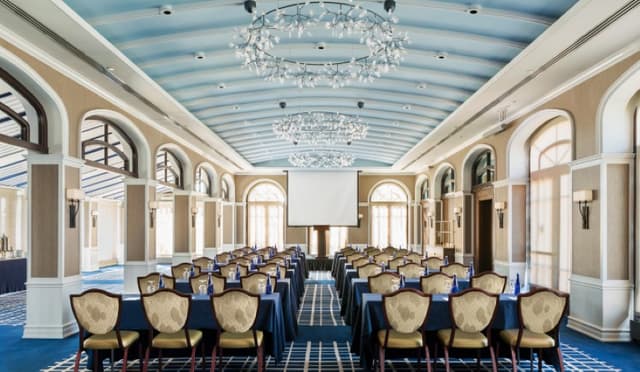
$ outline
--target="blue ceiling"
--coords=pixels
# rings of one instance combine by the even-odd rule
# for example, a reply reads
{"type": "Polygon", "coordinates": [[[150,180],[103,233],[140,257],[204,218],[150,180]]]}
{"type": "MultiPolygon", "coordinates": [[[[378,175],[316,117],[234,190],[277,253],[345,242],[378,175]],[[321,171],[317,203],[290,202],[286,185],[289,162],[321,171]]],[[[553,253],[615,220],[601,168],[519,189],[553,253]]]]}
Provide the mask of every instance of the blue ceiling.
{"type": "MultiPolygon", "coordinates": [[[[577,0],[493,0],[461,1],[399,0],[395,14],[399,19],[396,30],[407,32],[411,41],[407,54],[397,70],[384,75],[372,83],[356,83],[344,88],[332,88],[320,85],[314,88],[298,88],[288,83],[267,82],[242,67],[229,43],[233,40],[234,30],[249,25],[252,19],[238,0],[195,1],[113,0],[106,1],[64,0],[68,5],[206,125],[255,166],[287,166],[288,154],[313,147],[299,145],[295,146],[277,138],[272,131],[272,122],[286,114],[307,111],[330,111],[361,116],[370,126],[367,138],[348,145],[335,145],[330,148],[352,152],[357,157],[356,166],[390,166],[422,139],[570,8],[577,0]],[[171,16],[160,15],[159,8],[169,3],[174,8],[171,16]],[[205,60],[194,59],[195,52],[205,52],[205,60]],[[478,14],[469,14],[470,3],[479,9],[478,14]],[[278,101],[287,101],[286,112],[279,108],[278,101]],[[359,100],[366,101],[363,111],[356,108],[359,100]],[[435,57],[445,54],[445,60],[435,57]]],[[[349,58],[359,46],[357,40],[335,40],[324,32],[319,31],[302,38],[282,39],[278,49],[299,60],[330,57],[349,58]],[[318,42],[326,42],[327,49],[321,52],[313,47],[318,42]]],[[[297,1],[276,1],[258,0],[258,13],[297,1]]],[[[381,1],[360,1],[362,5],[380,14],[384,13],[381,1]]]]}

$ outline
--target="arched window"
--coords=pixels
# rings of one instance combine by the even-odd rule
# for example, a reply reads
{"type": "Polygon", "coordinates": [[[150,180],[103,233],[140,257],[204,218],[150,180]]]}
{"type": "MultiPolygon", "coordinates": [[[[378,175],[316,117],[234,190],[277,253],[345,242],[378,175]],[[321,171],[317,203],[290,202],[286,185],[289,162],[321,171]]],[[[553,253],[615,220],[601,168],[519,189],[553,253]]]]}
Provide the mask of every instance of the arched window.
{"type": "Polygon", "coordinates": [[[271,183],[267,182],[263,182],[254,186],[250,191],[247,197],[247,216],[248,220],[247,243],[251,245],[255,244],[260,247],[271,246],[277,245],[279,247],[284,247],[284,205],[285,197],[282,191],[278,187],[271,183]]]}
{"type": "Polygon", "coordinates": [[[162,149],[157,153],[156,160],[156,180],[168,186],[179,188],[183,188],[182,165],[176,156],[170,151],[166,149],[162,149]]]}
{"type": "Polygon", "coordinates": [[[472,186],[475,186],[489,183],[494,181],[495,175],[495,160],[492,151],[486,150],[477,156],[473,164],[472,169],[472,186]]]}
{"type": "Polygon", "coordinates": [[[47,153],[47,122],[45,112],[43,107],[33,94],[7,72],[0,67],[0,141],[13,145],[37,151],[43,153],[47,153]]]}
{"type": "Polygon", "coordinates": [[[455,175],[454,170],[451,166],[444,171],[444,172],[442,176],[441,183],[441,195],[444,195],[455,191],[455,175]]]}
{"type": "Polygon", "coordinates": [[[205,195],[212,196],[212,178],[210,174],[203,166],[199,166],[196,170],[195,177],[195,191],[207,194],[205,195]]]}
{"type": "Polygon", "coordinates": [[[407,248],[407,220],[408,198],[407,194],[401,187],[394,183],[388,182],[379,185],[373,192],[370,199],[371,215],[371,243],[375,246],[384,247],[388,246],[401,247],[407,248]]]}
{"type": "Polygon", "coordinates": [[[565,118],[557,118],[548,122],[532,135],[529,141],[530,149],[530,158],[531,254],[531,283],[543,286],[569,291],[569,285],[568,281],[571,268],[571,178],[570,169],[567,163],[572,160],[572,134],[571,123],[565,118]]]}
{"type": "Polygon", "coordinates": [[[221,195],[220,196],[223,201],[229,201],[230,199],[230,193],[229,186],[228,182],[224,179],[222,179],[221,182],[221,192],[220,190],[221,195]]]}
{"type": "Polygon", "coordinates": [[[137,152],[136,148],[129,136],[115,124],[104,118],[94,116],[88,118],[82,123],[81,138],[82,157],[88,165],[123,174],[134,177],[138,176],[137,152]]]}
{"type": "Polygon", "coordinates": [[[424,201],[429,199],[430,195],[430,190],[429,179],[425,179],[421,185],[420,192],[420,197],[421,201],[424,201]]]}

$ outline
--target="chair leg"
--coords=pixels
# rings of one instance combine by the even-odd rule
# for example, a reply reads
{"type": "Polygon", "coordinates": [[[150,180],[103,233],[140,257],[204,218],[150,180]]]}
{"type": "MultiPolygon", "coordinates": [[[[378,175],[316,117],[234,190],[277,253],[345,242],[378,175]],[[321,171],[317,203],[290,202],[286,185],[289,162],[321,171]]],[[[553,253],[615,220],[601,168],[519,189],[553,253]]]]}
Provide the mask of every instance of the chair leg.
{"type": "Polygon", "coordinates": [[[159,349],[158,352],[158,359],[159,371],[161,372],[162,370],[163,363],[162,362],[162,349],[159,349]]]}
{"type": "Polygon", "coordinates": [[[201,367],[201,371],[204,372],[205,370],[206,357],[205,352],[205,346],[204,342],[201,342],[201,352],[202,358],[201,367]]]}
{"type": "Polygon", "coordinates": [[[492,370],[493,372],[497,372],[497,367],[496,356],[494,351],[493,346],[490,345],[489,347],[491,359],[492,365],[492,370]]]}
{"type": "Polygon", "coordinates": [[[130,348],[124,348],[123,360],[122,365],[122,372],[126,372],[127,368],[128,353],[129,349],[130,348]]]}
{"type": "Polygon", "coordinates": [[[448,372],[450,372],[449,355],[449,351],[447,346],[444,346],[444,350],[445,366],[445,370],[448,372]]]}
{"type": "Polygon", "coordinates": [[[98,350],[93,350],[94,359],[93,364],[93,371],[98,371],[98,363],[99,355],[98,350]]]}
{"type": "Polygon", "coordinates": [[[516,354],[515,348],[512,345],[510,348],[511,354],[512,366],[513,372],[517,372],[518,368],[518,364],[516,354]]]}
{"type": "Polygon", "coordinates": [[[480,352],[479,348],[476,352],[476,370],[479,370],[480,368],[480,352]]]}
{"type": "Polygon", "coordinates": [[[541,371],[542,371],[542,349],[538,349],[538,370],[541,371]]]}
{"type": "Polygon", "coordinates": [[[217,347],[215,344],[212,349],[211,358],[211,363],[210,372],[215,372],[216,366],[217,354],[216,356],[217,351],[217,347]]]}
{"type": "Polygon", "coordinates": [[[264,362],[263,347],[261,344],[257,349],[257,354],[258,368],[258,372],[262,372],[264,369],[264,362]]]}
{"type": "Polygon", "coordinates": [[[191,349],[191,363],[190,372],[195,372],[195,358],[197,346],[193,346],[191,349]]]}
{"type": "Polygon", "coordinates": [[[79,364],[81,356],[82,351],[80,348],[76,354],[76,355],[74,363],[74,372],[78,372],[79,368],[79,364]]]}
{"type": "Polygon", "coordinates": [[[150,347],[146,347],[144,358],[142,370],[143,372],[147,372],[148,368],[148,363],[150,351],[150,347]]]}
{"type": "Polygon", "coordinates": [[[562,352],[559,345],[556,348],[557,353],[559,362],[560,370],[562,372],[564,372],[564,366],[562,352]]]}
{"type": "Polygon", "coordinates": [[[431,360],[430,356],[429,349],[428,345],[425,345],[425,355],[427,368],[427,372],[431,372],[432,371],[431,360]]]}
{"type": "Polygon", "coordinates": [[[380,345],[379,348],[379,370],[380,372],[384,372],[385,368],[384,364],[385,360],[385,351],[384,347],[380,345]]]}

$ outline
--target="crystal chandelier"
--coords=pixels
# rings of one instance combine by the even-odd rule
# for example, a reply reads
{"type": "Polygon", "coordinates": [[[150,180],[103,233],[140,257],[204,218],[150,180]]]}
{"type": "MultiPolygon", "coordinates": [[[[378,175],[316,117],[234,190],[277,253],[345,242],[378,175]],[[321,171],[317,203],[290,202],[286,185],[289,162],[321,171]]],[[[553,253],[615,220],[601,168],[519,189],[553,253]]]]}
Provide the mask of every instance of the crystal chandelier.
{"type": "Polygon", "coordinates": [[[352,165],[355,159],[353,155],[348,153],[330,150],[324,150],[320,151],[313,151],[294,153],[289,156],[289,163],[296,167],[313,168],[339,168],[348,167],[352,165]]]}
{"type": "Polygon", "coordinates": [[[332,145],[338,143],[350,145],[353,140],[357,140],[364,139],[367,134],[368,126],[358,117],[338,113],[320,112],[308,112],[289,115],[274,122],[272,127],[274,132],[278,138],[291,142],[295,145],[299,144],[320,145],[332,145]]]}
{"type": "Polygon", "coordinates": [[[240,41],[231,45],[239,58],[243,59],[243,67],[248,68],[267,81],[293,81],[300,87],[314,87],[319,83],[325,83],[334,88],[346,86],[356,80],[362,82],[371,82],[383,74],[397,68],[406,52],[404,45],[409,42],[407,35],[394,32],[393,24],[397,23],[397,18],[391,15],[391,8],[388,19],[357,4],[345,3],[334,1],[307,1],[283,6],[254,17],[253,21],[249,26],[238,31],[233,38],[240,41]],[[311,35],[310,29],[323,26],[331,32],[333,37],[340,39],[347,37],[357,37],[360,43],[366,47],[368,54],[348,57],[343,60],[326,62],[310,62],[274,55],[273,48],[280,43],[279,33],[300,38],[304,35],[311,35]]]}

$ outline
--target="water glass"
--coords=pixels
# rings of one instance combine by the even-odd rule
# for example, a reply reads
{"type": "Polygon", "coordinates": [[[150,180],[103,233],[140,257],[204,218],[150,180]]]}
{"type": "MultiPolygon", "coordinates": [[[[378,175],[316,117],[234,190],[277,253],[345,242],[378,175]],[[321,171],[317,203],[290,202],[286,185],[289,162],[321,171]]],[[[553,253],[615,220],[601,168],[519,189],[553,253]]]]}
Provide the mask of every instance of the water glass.
{"type": "Polygon", "coordinates": [[[236,275],[235,272],[236,274],[235,270],[233,270],[228,273],[228,279],[230,280],[234,280],[236,275]]]}
{"type": "Polygon", "coordinates": [[[200,283],[198,288],[200,296],[201,295],[206,295],[207,293],[207,281],[205,280],[199,280],[199,284],[200,283]]]}
{"type": "Polygon", "coordinates": [[[151,293],[155,291],[155,282],[152,280],[148,280],[147,283],[147,293],[151,293]]]}
{"type": "Polygon", "coordinates": [[[189,269],[185,269],[183,273],[183,279],[189,279],[190,276],[189,269]]]}
{"type": "Polygon", "coordinates": [[[509,294],[514,294],[515,290],[515,282],[512,278],[512,280],[509,280],[509,294]]]}

